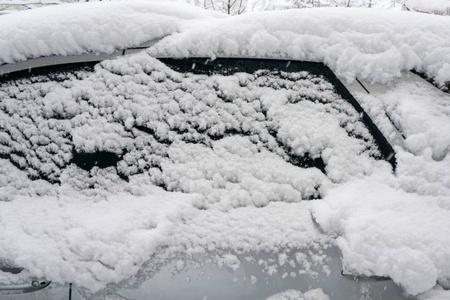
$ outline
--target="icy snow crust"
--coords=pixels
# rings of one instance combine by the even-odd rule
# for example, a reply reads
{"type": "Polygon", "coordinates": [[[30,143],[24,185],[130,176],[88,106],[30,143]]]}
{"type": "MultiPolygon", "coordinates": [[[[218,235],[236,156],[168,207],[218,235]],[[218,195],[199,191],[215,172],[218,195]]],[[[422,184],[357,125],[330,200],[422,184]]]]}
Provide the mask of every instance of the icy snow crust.
{"type": "MultiPolygon", "coordinates": [[[[333,91],[332,85],[322,78],[303,72],[295,73],[260,71],[253,74],[239,73],[232,76],[179,74],[145,53],[131,57],[104,62],[96,67],[94,72],[83,71],[28,78],[2,84],[0,88],[1,166],[1,224],[7,229],[0,232],[0,256],[26,268],[36,276],[44,276],[56,282],[72,282],[96,292],[108,283],[128,278],[160,247],[169,246],[169,253],[181,252],[193,255],[210,251],[261,251],[300,248],[327,243],[328,238],[319,233],[311,220],[310,203],[301,200],[322,198],[334,184],[369,174],[375,169],[390,170],[390,164],[374,159],[380,155],[367,130],[359,120],[359,114],[333,91]],[[117,157],[111,166],[78,167],[73,161],[76,154],[106,152],[117,157]],[[309,164],[315,159],[322,159],[325,167],[322,171],[309,164]]],[[[2,274],[2,280],[19,280],[13,276],[2,274]]]]}

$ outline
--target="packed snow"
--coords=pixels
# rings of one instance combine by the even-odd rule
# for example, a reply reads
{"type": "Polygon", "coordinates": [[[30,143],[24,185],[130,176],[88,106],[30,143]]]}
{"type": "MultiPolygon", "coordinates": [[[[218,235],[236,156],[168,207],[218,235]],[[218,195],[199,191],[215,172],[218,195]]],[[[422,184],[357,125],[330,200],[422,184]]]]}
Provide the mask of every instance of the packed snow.
{"type": "MultiPolygon", "coordinates": [[[[345,271],[365,275],[389,276],[409,294],[424,299],[446,299],[450,285],[450,138],[450,96],[427,83],[398,79],[412,68],[425,73],[441,86],[450,79],[450,18],[409,12],[368,9],[316,9],[256,13],[232,18],[186,6],[138,1],[72,4],[0,16],[0,62],[10,62],[51,55],[72,55],[90,52],[110,52],[168,35],[152,48],[136,55],[103,62],[94,69],[5,81],[0,84],[0,252],[0,257],[9,264],[24,266],[27,270],[17,275],[0,272],[1,283],[17,282],[38,275],[60,283],[71,282],[85,291],[95,292],[134,276],[150,258],[205,255],[210,252],[221,253],[220,262],[233,269],[241,264],[233,253],[266,251],[279,252],[337,244],[342,252],[345,271]],[[386,93],[354,95],[396,149],[397,171],[382,159],[373,139],[355,111],[324,78],[301,71],[290,73],[267,70],[229,75],[182,74],[165,66],[154,56],[247,56],[322,61],[349,82],[357,78],[390,85],[386,93]],[[79,162],[104,155],[110,160],[104,165],[79,162]],[[116,24],[113,30],[103,24],[116,24]]],[[[290,290],[274,298],[328,299],[321,289],[303,292],[290,290]]],[[[277,264],[289,264],[281,254],[277,264]]]]}

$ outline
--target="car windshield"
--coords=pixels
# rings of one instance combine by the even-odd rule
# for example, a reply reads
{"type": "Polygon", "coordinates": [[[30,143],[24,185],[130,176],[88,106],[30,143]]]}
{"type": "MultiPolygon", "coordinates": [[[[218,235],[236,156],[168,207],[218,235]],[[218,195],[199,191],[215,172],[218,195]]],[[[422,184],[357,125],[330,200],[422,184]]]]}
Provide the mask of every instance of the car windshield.
{"type": "MultiPolygon", "coordinates": [[[[332,85],[331,71],[321,64],[279,60],[219,59],[162,60],[168,65],[146,55],[104,62],[94,67],[80,65],[66,66],[58,71],[45,68],[38,74],[7,80],[0,85],[4,158],[10,167],[22,170],[30,180],[31,185],[18,189],[19,194],[49,193],[48,212],[55,209],[52,194],[61,194],[86,204],[81,198],[93,198],[101,203],[116,193],[123,193],[132,188],[129,203],[140,202],[147,189],[153,194],[180,192],[170,207],[179,218],[188,218],[182,212],[191,201],[193,210],[213,212],[210,218],[240,208],[246,211],[240,218],[246,218],[256,214],[260,219],[290,206],[301,221],[296,236],[304,236],[301,243],[260,247],[258,239],[247,244],[247,249],[239,249],[241,241],[222,239],[221,243],[208,242],[205,234],[190,237],[190,242],[199,245],[186,255],[185,250],[176,250],[183,244],[168,242],[166,247],[157,250],[142,278],[154,273],[158,266],[179,258],[178,271],[182,270],[187,260],[200,262],[211,261],[232,269],[240,265],[242,260],[254,263],[254,274],[248,278],[250,284],[263,274],[277,272],[278,266],[271,261],[285,256],[292,269],[287,274],[291,279],[301,275],[307,279],[320,275],[325,279],[330,268],[323,252],[331,246],[330,241],[312,221],[307,200],[321,199],[330,187],[368,169],[396,167],[384,161],[385,156],[363,120],[362,114],[332,85]],[[295,264],[302,264],[303,272],[295,272],[295,264]],[[322,257],[320,262],[314,262],[315,256],[322,257]]],[[[146,226],[146,235],[154,239],[163,238],[157,216],[168,209],[152,207],[151,214],[135,215],[135,221],[146,226]]],[[[282,219],[277,219],[279,229],[267,228],[267,233],[287,235],[295,229],[282,219]]],[[[98,252],[96,244],[85,244],[87,232],[67,242],[73,246],[83,244],[98,252]]],[[[96,208],[92,218],[105,218],[102,223],[107,228],[117,223],[113,215],[99,216],[96,208]]],[[[222,222],[220,231],[239,233],[234,223],[240,219],[222,222]]],[[[106,260],[100,269],[91,273],[93,281],[110,268],[106,260]]],[[[334,248],[334,274],[339,277],[339,255],[334,248]]],[[[283,288],[272,284],[264,293],[267,297],[283,288]]],[[[141,247],[142,240],[130,238],[131,247],[141,247]]],[[[179,228],[175,234],[182,240],[189,233],[179,228]]],[[[217,269],[209,267],[209,275],[224,277],[217,269]]],[[[56,219],[54,233],[63,234],[56,219]]],[[[80,215],[67,213],[75,223],[80,215]]],[[[111,237],[99,235],[100,240],[108,241],[111,237]]],[[[238,290],[234,289],[230,297],[239,295],[238,290]]],[[[349,296],[354,289],[347,289],[344,295],[349,296]]],[[[240,234],[245,240],[248,233],[244,230],[240,234]]],[[[161,196],[153,196],[158,203],[161,196]]],[[[212,293],[206,289],[199,293],[212,293]]]]}

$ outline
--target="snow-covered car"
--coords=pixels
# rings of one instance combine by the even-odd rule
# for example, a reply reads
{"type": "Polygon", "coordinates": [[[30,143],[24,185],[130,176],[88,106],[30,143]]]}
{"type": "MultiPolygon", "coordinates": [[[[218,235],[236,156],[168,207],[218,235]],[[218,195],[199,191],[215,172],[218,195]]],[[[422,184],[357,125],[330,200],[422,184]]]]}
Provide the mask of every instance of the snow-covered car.
{"type": "Polygon", "coordinates": [[[442,91],[450,78],[448,71],[450,56],[435,56],[450,48],[450,43],[445,37],[450,29],[434,30],[450,22],[442,17],[396,11],[337,9],[304,10],[226,17],[185,6],[148,2],[82,3],[21,13],[20,24],[9,19],[0,25],[0,39],[7,41],[0,48],[0,148],[0,257],[11,264],[0,272],[0,292],[37,278],[52,285],[38,292],[20,295],[21,299],[45,298],[136,299],[160,298],[257,299],[437,299],[448,297],[449,264],[449,147],[449,95],[442,91]],[[409,71],[413,69],[431,78],[436,87],[409,71]],[[51,38],[45,32],[57,23],[60,28],[51,38]],[[27,41],[25,31],[33,30],[38,39],[27,41]],[[115,31],[106,30],[103,24],[110,24],[115,31]],[[41,25],[36,19],[53,20],[41,25]],[[88,36],[81,34],[90,27],[88,36]]]}

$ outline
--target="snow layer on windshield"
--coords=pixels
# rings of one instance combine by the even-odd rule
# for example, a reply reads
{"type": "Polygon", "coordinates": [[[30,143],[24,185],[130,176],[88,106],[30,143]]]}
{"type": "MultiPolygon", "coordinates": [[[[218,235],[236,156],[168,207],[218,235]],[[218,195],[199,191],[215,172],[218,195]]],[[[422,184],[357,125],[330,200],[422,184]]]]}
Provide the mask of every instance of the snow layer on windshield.
{"type": "Polygon", "coordinates": [[[27,171],[32,178],[43,178],[53,182],[72,181],[79,177],[71,166],[85,154],[107,153],[118,163],[113,165],[117,176],[125,177],[149,171],[155,183],[170,191],[198,192],[204,195],[209,203],[226,203],[224,210],[232,202],[234,207],[259,203],[262,207],[269,201],[281,198],[293,202],[297,199],[310,199],[320,197],[331,182],[339,182],[362,173],[370,173],[377,163],[374,159],[379,153],[368,131],[359,120],[360,116],[347,102],[334,93],[331,84],[322,78],[303,73],[272,73],[264,70],[253,74],[242,73],[232,76],[183,75],[173,71],[144,54],[129,59],[127,65],[121,60],[104,62],[92,75],[85,72],[58,76],[51,81],[44,77],[35,77],[18,81],[12,85],[5,84],[1,91],[1,152],[17,166],[27,171]],[[316,168],[297,168],[314,166],[322,160],[325,175],[316,168]],[[236,194],[223,196],[231,191],[236,194]],[[283,168],[272,168],[281,164],[283,168]]]}
{"type": "Polygon", "coordinates": [[[216,21],[207,26],[184,31],[166,38],[150,52],[155,55],[184,56],[205,56],[209,57],[226,56],[238,56],[283,58],[324,62],[337,74],[351,82],[356,77],[372,82],[387,83],[400,76],[402,70],[416,69],[424,72],[440,85],[450,80],[450,18],[438,16],[393,10],[338,8],[323,8],[321,9],[306,9],[277,12],[265,12],[243,15],[216,21]]]}
{"type": "Polygon", "coordinates": [[[56,55],[66,56],[88,53],[112,53],[116,50],[140,45],[151,40],[163,37],[177,31],[197,19],[225,17],[224,15],[180,3],[175,6],[170,3],[143,1],[121,1],[119,2],[106,2],[66,4],[21,12],[2,16],[0,20],[0,64],[16,62],[38,57],[56,55]]]}
{"type": "Polygon", "coordinates": [[[19,275],[1,275],[6,282],[15,281],[24,276],[44,276],[55,282],[72,282],[91,291],[97,291],[109,283],[116,283],[133,275],[151,255],[165,246],[167,254],[178,252],[196,254],[208,251],[273,251],[284,249],[299,249],[329,242],[329,238],[320,233],[311,220],[311,202],[306,200],[323,198],[333,185],[382,170],[389,173],[392,167],[380,158],[378,149],[354,108],[335,93],[331,84],[322,77],[303,72],[290,73],[266,70],[230,75],[205,75],[183,74],[173,71],[154,58],[143,54],[103,62],[92,72],[83,71],[35,76],[1,84],[0,92],[0,152],[2,159],[0,171],[0,223],[7,229],[0,232],[0,257],[27,268],[31,272],[19,275]]]}

